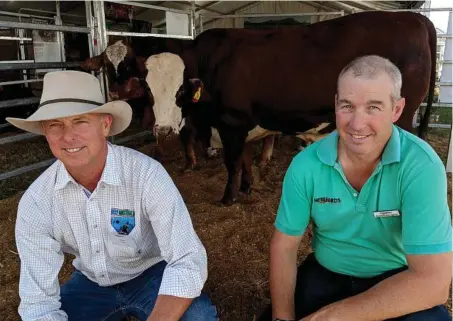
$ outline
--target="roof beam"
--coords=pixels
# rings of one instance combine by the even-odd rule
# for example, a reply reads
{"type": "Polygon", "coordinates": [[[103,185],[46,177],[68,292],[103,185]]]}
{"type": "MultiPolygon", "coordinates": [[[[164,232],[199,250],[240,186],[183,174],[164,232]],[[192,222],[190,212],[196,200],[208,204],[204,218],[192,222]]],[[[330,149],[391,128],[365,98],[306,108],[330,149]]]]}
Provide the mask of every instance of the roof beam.
{"type": "MultiPolygon", "coordinates": [[[[249,3],[248,3],[239,7],[222,14],[227,15],[232,14],[240,10],[246,9],[246,8],[255,6],[257,4],[263,1],[254,1],[249,3]]],[[[203,22],[203,25],[205,25],[214,21],[221,19],[222,18],[213,18],[205,22],[203,22]]]]}
{"type": "MultiPolygon", "coordinates": [[[[203,10],[209,11],[218,14],[225,14],[222,12],[214,9],[208,8],[211,6],[219,2],[217,1],[213,1],[209,3],[208,4],[200,5],[195,4],[196,12],[203,10]]],[[[173,1],[171,2],[185,5],[189,5],[191,4],[185,1],[173,1]]]]}
{"type": "Polygon", "coordinates": [[[380,9],[368,3],[371,3],[371,1],[363,1],[341,1],[345,4],[348,5],[364,10],[380,10],[380,9]]]}
{"type": "Polygon", "coordinates": [[[310,6],[317,9],[329,11],[334,11],[336,10],[331,7],[328,7],[318,3],[317,1],[298,1],[299,3],[310,6]]]}
{"type": "Polygon", "coordinates": [[[357,11],[357,9],[353,7],[346,4],[344,4],[339,1],[322,1],[320,4],[324,5],[328,7],[332,8],[336,10],[342,10],[349,14],[351,14],[357,11]]]}
{"type": "Polygon", "coordinates": [[[198,10],[195,11],[206,10],[208,9],[206,8],[208,8],[220,2],[221,1],[211,1],[211,2],[201,5],[202,6],[196,5],[198,9],[198,10]]]}

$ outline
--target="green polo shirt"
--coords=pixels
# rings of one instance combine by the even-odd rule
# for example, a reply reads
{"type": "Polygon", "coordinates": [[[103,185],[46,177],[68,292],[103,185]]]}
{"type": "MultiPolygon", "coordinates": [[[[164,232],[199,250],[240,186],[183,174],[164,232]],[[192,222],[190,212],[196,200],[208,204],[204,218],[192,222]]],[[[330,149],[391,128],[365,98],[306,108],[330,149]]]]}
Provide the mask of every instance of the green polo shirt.
{"type": "Polygon", "coordinates": [[[337,157],[338,132],[334,131],[325,138],[313,144],[295,156],[286,173],[275,225],[280,232],[293,236],[302,235],[311,219],[313,223],[313,233],[312,246],[315,256],[321,265],[334,272],[360,277],[371,277],[408,264],[405,255],[432,254],[447,252],[452,250],[452,230],[450,213],[447,201],[447,179],[444,165],[433,149],[424,141],[394,125],[392,135],[385,148],[380,162],[359,193],[347,182],[337,157]]]}

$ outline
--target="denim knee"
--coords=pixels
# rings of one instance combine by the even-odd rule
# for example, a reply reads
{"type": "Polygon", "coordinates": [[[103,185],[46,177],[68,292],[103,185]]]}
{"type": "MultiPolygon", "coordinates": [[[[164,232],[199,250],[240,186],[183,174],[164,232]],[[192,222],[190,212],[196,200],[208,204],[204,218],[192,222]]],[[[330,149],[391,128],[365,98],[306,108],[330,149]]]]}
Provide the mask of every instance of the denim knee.
{"type": "Polygon", "coordinates": [[[212,303],[208,296],[203,293],[195,299],[194,299],[192,303],[186,311],[180,321],[217,321],[218,319],[216,307],[212,303]]]}

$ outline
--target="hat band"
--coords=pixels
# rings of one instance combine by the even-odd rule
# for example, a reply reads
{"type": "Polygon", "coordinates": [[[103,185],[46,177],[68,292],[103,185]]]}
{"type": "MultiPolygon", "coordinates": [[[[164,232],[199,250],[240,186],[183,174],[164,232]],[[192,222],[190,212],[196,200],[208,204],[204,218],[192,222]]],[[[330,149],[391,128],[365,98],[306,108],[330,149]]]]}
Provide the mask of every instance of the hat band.
{"type": "Polygon", "coordinates": [[[40,104],[38,107],[39,108],[45,105],[54,103],[65,102],[75,102],[91,104],[98,106],[104,105],[101,103],[94,101],[82,99],[72,98],[61,98],[59,99],[54,99],[46,101],[40,104]]]}

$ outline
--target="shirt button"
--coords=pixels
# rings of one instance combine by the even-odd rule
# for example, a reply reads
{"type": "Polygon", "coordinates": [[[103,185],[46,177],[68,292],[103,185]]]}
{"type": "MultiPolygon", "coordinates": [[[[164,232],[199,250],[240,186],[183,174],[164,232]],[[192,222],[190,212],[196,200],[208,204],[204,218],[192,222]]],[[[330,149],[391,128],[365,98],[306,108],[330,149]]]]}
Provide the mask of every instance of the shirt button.
{"type": "Polygon", "coordinates": [[[357,193],[353,193],[353,196],[356,197],[357,197],[358,194],[357,193]]]}
{"type": "Polygon", "coordinates": [[[96,224],[92,226],[94,227],[93,228],[95,229],[99,226],[96,224]]]}
{"type": "Polygon", "coordinates": [[[96,253],[100,253],[100,250],[96,250],[96,253]]]}
{"type": "Polygon", "coordinates": [[[101,274],[100,277],[103,278],[106,276],[103,274],[101,274]]]}

